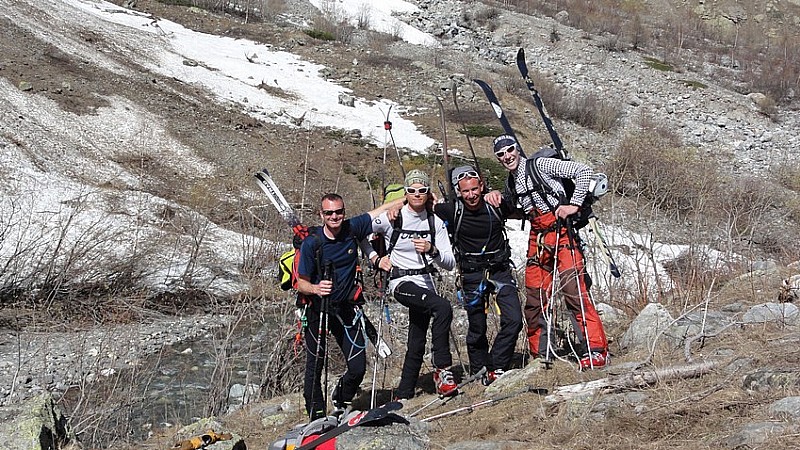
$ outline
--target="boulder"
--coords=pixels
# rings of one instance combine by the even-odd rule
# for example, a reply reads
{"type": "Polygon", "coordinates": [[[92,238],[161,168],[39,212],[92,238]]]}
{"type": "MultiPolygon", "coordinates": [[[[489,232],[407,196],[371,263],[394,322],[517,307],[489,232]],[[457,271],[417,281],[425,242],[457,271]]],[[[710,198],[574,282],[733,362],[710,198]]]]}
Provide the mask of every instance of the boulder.
{"type": "Polygon", "coordinates": [[[664,306],[659,303],[648,303],[634,320],[624,334],[620,342],[621,347],[631,350],[641,350],[648,351],[654,340],[668,327],[673,323],[674,319],[664,306]]]}
{"type": "Polygon", "coordinates": [[[55,402],[50,393],[43,393],[13,407],[5,408],[0,413],[3,417],[14,417],[3,428],[0,450],[55,450],[71,448],[77,441],[76,436],[69,426],[68,419],[55,402]]]}
{"type": "Polygon", "coordinates": [[[797,306],[791,303],[773,303],[769,302],[753,306],[742,316],[742,322],[746,324],[773,323],[792,325],[797,324],[800,313],[797,306]]]}

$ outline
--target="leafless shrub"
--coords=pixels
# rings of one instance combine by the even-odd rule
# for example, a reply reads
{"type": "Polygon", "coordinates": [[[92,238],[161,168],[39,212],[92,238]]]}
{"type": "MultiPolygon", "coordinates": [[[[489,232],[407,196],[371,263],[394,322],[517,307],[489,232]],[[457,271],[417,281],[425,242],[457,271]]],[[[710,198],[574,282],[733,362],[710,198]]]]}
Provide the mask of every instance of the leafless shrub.
{"type": "Polygon", "coordinates": [[[161,3],[176,5],[193,6],[215,12],[224,12],[242,17],[247,21],[258,21],[272,18],[284,11],[286,5],[285,0],[229,0],[225,1],[215,0],[157,0],[161,3]]]}
{"type": "Polygon", "coordinates": [[[785,160],[784,162],[777,164],[772,168],[772,172],[776,174],[776,179],[780,184],[786,188],[796,192],[796,193],[800,193],[800,162],[793,160],[785,160]]]}
{"type": "Polygon", "coordinates": [[[564,119],[571,120],[581,125],[599,132],[605,132],[610,130],[615,126],[617,121],[621,114],[619,107],[616,103],[595,93],[591,93],[584,95],[576,93],[570,97],[568,114],[564,119]]]}
{"type": "Polygon", "coordinates": [[[523,80],[520,77],[516,67],[503,66],[498,73],[498,83],[507,93],[524,98],[529,96],[528,91],[523,80]]]}
{"type": "Polygon", "coordinates": [[[391,37],[384,34],[376,34],[376,41],[374,42],[376,50],[359,59],[362,63],[377,67],[385,66],[386,67],[397,70],[408,70],[414,61],[412,59],[406,58],[400,56],[390,55],[383,51],[377,51],[377,48],[387,45],[391,37]]]}
{"type": "Polygon", "coordinates": [[[710,187],[717,176],[717,169],[709,159],[701,157],[696,149],[677,145],[673,134],[662,128],[643,122],[646,126],[626,136],[613,156],[609,169],[609,174],[618,193],[625,196],[641,196],[652,201],[655,207],[667,211],[671,211],[682,217],[691,212],[697,210],[708,200],[710,187]]]}
{"type": "Polygon", "coordinates": [[[403,39],[404,32],[403,29],[403,22],[399,21],[394,21],[390,29],[389,33],[395,41],[399,41],[403,39]]]}
{"type": "Polygon", "coordinates": [[[751,240],[753,235],[763,224],[764,219],[769,216],[768,210],[777,207],[775,203],[776,193],[767,180],[752,177],[746,178],[729,179],[719,190],[714,210],[718,213],[722,213],[729,238],[734,241],[742,239],[751,240]]]}
{"type": "Polygon", "coordinates": [[[134,289],[144,274],[141,263],[150,253],[152,249],[149,245],[134,245],[129,234],[115,223],[113,217],[95,214],[89,205],[94,199],[93,194],[83,194],[66,203],[58,210],[47,212],[33,212],[24,198],[4,199],[5,205],[0,210],[0,251],[9,256],[0,269],[0,295],[5,296],[24,291],[26,298],[37,302],[41,301],[47,310],[67,298],[74,298],[91,293],[119,292],[134,289]]]}
{"type": "Polygon", "coordinates": [[[344,12],[337,7],[335,2],[327,1],[322,4],[321,10],[322,14],[314,17],[313,24],[313,30],[323,36],[331,36],[336,40],[340,42],[347,43],[351,41],[355,28],[349,23],[349,19],[344,12]]]}
{"type": "Polygon", "coordinates": [[[758,108],[760,113],[770,118],[774,122],[778,122],[779,120],[777,104],[773,98],[769,96],[765,96],[764,98],[759,100],[757,103],[758,108]]]}
{"type": "Polygon", "coordinates": [[[371,5],[368,3],[362,3],[359,7],[357,13],[356,22],[357,20],[357,28],[362,30],[369,29],[371,22],[371,13],[372,15],[371,5]]]}

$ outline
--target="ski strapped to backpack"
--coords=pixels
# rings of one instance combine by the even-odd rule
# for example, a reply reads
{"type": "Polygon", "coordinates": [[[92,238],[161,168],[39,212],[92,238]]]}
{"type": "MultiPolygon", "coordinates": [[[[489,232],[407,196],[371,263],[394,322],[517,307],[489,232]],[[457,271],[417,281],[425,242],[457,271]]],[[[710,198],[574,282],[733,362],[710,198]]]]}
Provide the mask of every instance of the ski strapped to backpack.
{"type": "Polygon", "coordinates": [[[560,159],[568,160],[569,158],[564,149],[563,144],[554,127],[552,121],[546,113],[542,100],[533,82],[529,76],[529,72],[526,63],[524,49],[520,48],[517,54],[516,60],[518,68],[527,87],[533,98],[534,103],[547,130],[550,136],[553,146],[560,155],[560,159]]]}
{"type": "MultiPolygon", "coordinates": [[[[451,171],[450,164],[450,159],[449,155],[445,114],[444,106],[438,95],[434,95],[438,107],[440,118],[440,124],[442,135],[442,147],[444,171],[445,180],[450,180],[451,171]]],[[[448,182],[445,185],[445,189],[442,193],[446,201],[454,199],[455,195],[452,183],[448,182]]]]}

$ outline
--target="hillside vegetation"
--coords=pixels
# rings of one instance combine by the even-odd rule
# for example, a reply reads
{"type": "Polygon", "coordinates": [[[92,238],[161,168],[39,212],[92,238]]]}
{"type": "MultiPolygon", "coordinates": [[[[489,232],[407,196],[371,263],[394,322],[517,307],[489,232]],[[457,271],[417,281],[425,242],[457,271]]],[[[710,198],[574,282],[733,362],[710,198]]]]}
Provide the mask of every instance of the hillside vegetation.
{"type": "MultiPolygon", "coordinates": [[[[570,155],[608,174],[613,190],[596,208],[625,276],[613,281],[598,253],[591,256],[597,299],[619,315],[608,322],[614,357],[610,372],[578,373],[568,364],[532,374],[530,382],[550,389],[646,367],[664,368],[690,361],[721,360],[720,369],[703,377],[653,384],[639,392],[594,396],[549,409],[533,393],[482,411],[441,421],[427,429],[432,449],[467,440],[513,442],[507,448],[793,448],[798,428],[774,403],[798,394],[797,322],[786,319],[745,322],[750,307],[794,298],[784,281],[800,272],[800,179],[798,89],[800,81],[800,6],[791,1],[524,1],[475,2],[418,0],[419,12],[399,16],[404,22],[436,37],[441,46],[419,46],[404,41],[400,29],[377,33],[368,8],[354,21],[329,1],[320,10],[303,1],[115,0],[117,6],[158,21],[172,21],[199,32],[258,42],[324,66],[320,74],[349,89],[358,102],[395,101],[393,121],[409,121],[438,144],[443,139],[433,95],[443,97],[449,144],[458,163],[469,153],[467,134],[493,187],[500,187],[504,174],[491,157],[490,142],[500,128],[472,78],[485,79],[494,87],[525,148],[549,145],[549,137],[512,60],[517,49],[525,47],[536,85],[570,155]],[[620,344],[638,313],[654,302],[665,306],[684,333],[669,345],[633,349],[620,344]],[[456,88],[461,111],[448,100],[456,88]]],[[[290,240],[288,229],[251,180],[252,173],[266,166],[305,221],[314,222],[316,200],[332,190],[344,194],[349,213],[371,209],[384,183],[399,181],[400,171],[389,139],[377,140],[358,130],[364,123],[345,128],[310,126],[316,112],[257,114],[248,99],[228,101],[201,85],[153,71],[155,51],[167,37],[138,34],[133,29],[107,35],[65,13],[74,9],[60,1],[48,6],[32,0],[0,0],[0,250],[0,326],[10,332],[75,331],[84,327],[151,320],[154,315],[220,314],[253,323],[280,313],[284,324],[263,339],[273,344],[269,366],[247,376],[261,385],[261,398],[297,399],[300,377],[273,375],[300,370],[291,348],[293,312],[273,280],[275,259],[290,240]]],[[[103,408],[106,395],[81,385],[80,400],[62,399],[88,447],[135,445],[138,449],[171,446],[172,428],[156,431],[156,441],[130,443],[124,408],[103,408]],[[119,434],[98,433],[108,422],[120,427],[119,434]]],[[[225,424],[261,449],[303,417],[296,411],[278,425],[262,425],[258,402],[225,424]]],[[[231,367],[224,361],[231,344],[222,339],[220,373],[202,414],[210,416],[224,413],[231,367]]],[[[405,169],[421,168],[442,179],[440,148],[436,144],[423,151],[400,148],[405,169]]],[[[257,89],[289,103],[300,100],[273,80],[263,79],[257,89]]],[[[393,328],[393,343],[402,346],[403,328],[393,328]]],[[[242,54],[241,63],[257,64],[257,54],[242,54]]],[[[373,128],[382,130],[384,117],[376,116],[373,128]]]]}

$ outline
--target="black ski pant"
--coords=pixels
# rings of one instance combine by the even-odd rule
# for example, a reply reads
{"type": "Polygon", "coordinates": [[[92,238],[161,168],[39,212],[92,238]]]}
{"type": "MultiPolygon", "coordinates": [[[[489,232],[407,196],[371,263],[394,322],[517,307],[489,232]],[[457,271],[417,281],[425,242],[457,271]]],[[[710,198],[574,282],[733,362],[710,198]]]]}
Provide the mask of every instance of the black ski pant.
{"type": "Polygon", "coordinates": [[[518,337],[523,325],[522,310],[518,294],[516,282],[510,269],[506,267],[488,274],[484,271],[462,274],[462,297],[468,320],[468,332],[466,338],[467,350],[470,363],[470,372],[475,373],[485,366],[489,371],[497,369],[509,370],[518,337]],[[500,312],[500,327],[490,351],[487,335],[487,310],[492,308],[488,303],[490,294],[496,290],[495,301],[500,312]]]}
{"type": "Polygon", "coordinates": [[[394,297],[401,304],[409,308],[409,325],[407,347],[400,382],[394,396],[400,398],[413,398],[417,382],[424,359],[428,328],[431,323],[432,359],[435,368],[447,368],[453,364],[449,344],[450,330],[453,314],[450,302],[433,291],[419,286],[411,282],[406,281],[399,284],[394,290],[394,297]]]}
{"type": "Polygon", "coordinates": [[[306,366],[304,382],[304,396],[306,410],[311,420],[326,416],[327,412],[321,385],[322,375],[325,364],[327,348],[328,329],[342,351],[346,361],[347,370],[339,380],[333,394],[333,403],[348,403],[352,401],[366,373],[366,342],[361,309],[348,304],[330,308],[330,313],[323,315],[319,307],[315,308],[312,306],[306,309],[307,327],[304,334],[306,353],[306,366]],[[320,339],[319,340],[320,322],[324,322],[320,339]]]}

